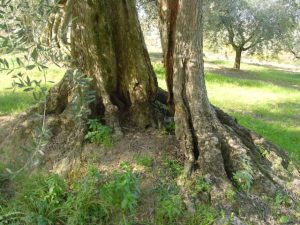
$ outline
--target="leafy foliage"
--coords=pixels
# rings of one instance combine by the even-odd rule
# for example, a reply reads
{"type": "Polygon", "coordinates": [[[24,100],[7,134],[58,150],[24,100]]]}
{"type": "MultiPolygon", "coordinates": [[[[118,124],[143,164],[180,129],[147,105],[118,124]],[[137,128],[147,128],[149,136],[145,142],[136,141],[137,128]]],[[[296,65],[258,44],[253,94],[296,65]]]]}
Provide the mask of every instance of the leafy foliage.
{"type": "Polygon", "coordinates": [[[95,119],[91,119],[90,121],[89,119],[89,132],[86,134],[85,139],[95,144],[99,145],[103,145],[103,146],[108,148],[112,147],[113,142],[112,137],[112,132],[113,132],[111,128],[107,126],[100,123],[99,120],[95,119]]]}
{"type": "Polygon", "coordinates": [[[135,158],[136,161],[138,165],[146,167],[151,167],[153,164],[153,159],[150,157],[149,156],[137,155],[135,158]]]}
{"type": "Polygon", "coordinates": [[[275,204],[278,206],[290,206],[291,204],[291,199],[281,191],[279,191],[276,193],[275,200],[275,204]]]}
{"type": "Polygon", "coordinates": [[[173,159],[168,159],[168,158],[164,160],[164,165],[168,174],[172,177],[175,178],[179,176],[182,172],[183,170],[183,166],[177,161],[173,159]]]}
{"type": "Polygon", "coordinates": [[[237,183],[238,187],[242,189],[242,190],[249,191],[252,185],[253,179],[252,175],[247,171],[245,170],[243,170],[235,172],[233,178],[236,183],[237,183]]]}
{"type": "Polygon", "coordinates": [[[133,215],[139,196],[139,182],[137,178],[129,168],[125,166],[123,172],[115,172],[113,176],[109,179],[104,177],[93,167],[90,168],[88,174],[71,186],[67,185],[66,181],[54,174],[48,176],[41,174],[33,176],[29,179],[25,179],[14,198],[3,208],[0,207],[0,224],[36,224],[40,225],[61,224],[79,225],[90,224],[108,224],[108,220],[113,220],[112,224],[127,223],[128,218],[133,215]]]}
{"type": "Polygon", "coordinates": [[[157,205],[155,215],[155,224],[159,225],[170,224],[175,224],[175,222],[179,219],[183,212],[183,203],[181,199],[180,195],[178,195],[178,187],[174,186],[164,186],[166,187],[162,187],[159,191],[159,195],[157,201],[157,205]]]}
{"type": "Polygon", "coordinates": [[[290,220],[288,216],[281,216],[279,220],[280,223],[283,224],[287,224],[291,221],[290,220]]]}
{"type": "Polygon", "coordinates": [[[216,43],[230,45],[236,50],[244,51],[251,50],[252,52],[263,53],[263,50],[272,48],[273,46],[271,42],[282,39],[282,35],[294,29],[294,19],[296,14],[297,6],[290,1],[276,0],[271,2],[267,1],[251,0],[252,1],[242,0],[214,0],[206,2],[205,17],[206,23],[205,27],[207,40],[211,45],[216,46],[216,43]]]}
{"type": "Polygon", "coordinates": [[[195,214],[189,215],[187,219],[187,225],[212,225],[218,216],[218,213],[211,207],[212,206],[199,204],[199,205],[196,206],[196,210],[195,214]]]}
{"type": "Polygon", "coordinates": [[[225,194],[227,199],[232,202],[236,199],[236,192],[234,190],[230,189],[228,189],[225,194]]]}
{"type": "Polygon", "coordinates": [[[243,169],[235,172],[233,175],[233,179],[236,183],[238,187],[242,190],[247,191],[247,192],[250,191],[253,181],[253,173],[252,168],[250,162],[250,160],[248,156],[244,156],[244,158],[240,160],[242,160],[243,169]]]}
{"type": "Polygon", "coordinates": [[[135,175],[132,172],[127,163],[123,164],[124,173],[117,173],[119,172],[114,173],[112,177],[113,179],[107,183],[103,185],[101,191],[100,195],[101,197],[108,207],[108,210],[110,214],[114,213],[122,217],[126,225],[127,221],[126,216],[134,214],[135,208],[137,204],[140,191],[139,188],[139,181],[135,175]]]}

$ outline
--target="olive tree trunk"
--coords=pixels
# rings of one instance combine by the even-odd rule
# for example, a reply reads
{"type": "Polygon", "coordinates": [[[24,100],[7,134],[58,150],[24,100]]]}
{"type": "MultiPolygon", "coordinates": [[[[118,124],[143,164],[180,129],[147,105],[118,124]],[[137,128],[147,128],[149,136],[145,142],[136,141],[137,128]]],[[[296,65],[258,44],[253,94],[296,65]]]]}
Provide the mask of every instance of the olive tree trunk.
{"type": "Polygon", "coordinates": [[[9,146],[15,148],[13,141],[15,136],[28,140],[23,146],[28,146],[33,139],[28,137],[36,127],[43,127],[47,132],[47,139],[42,146],[38,146],[38,152],[44,154],[43,161],[49,162],[50,169],[58,161],[69,160],[69,155],[80,154],[88,127],[88,119],[97,118],[102,122],[112,127],[117,136],[122,136],[122,124],[142,128],[146,128],[150,126],[156,126],[156,115],[153,105],[156,101],[157,89],[157,81],[145,44],[138,18],[135,1],[107,0],[69,0],[60,2],[59,9],[49,20],[49,42],[55,44],[62,50],[69,51],[70,57],[70,68],[60,82],[51,89],[46,100],[46,110],[43,104],[38,106],[19,116],[14,123],[15,128],[0,145],[0,149],[9,146]],[[68,38],[65,37],[68,31],[68,38]]]}
{"type": "MultiPolygon", "coordinates": [[[[189,181],[183,182],[187,205],[192,210],[194,205],[200,199],[206,199],[215,206],[222,209],[226,212],[239,211],[240,215],[257,224],[270,224],[276,220],[271,213],[262,213],[263,207],[273,207],[264,203],[263,196],[273,197],[280,190],[295,200],[299,199],[300,193],[296,189],[300,176],[299,171],[289,159],[285,152],[254,133],[239,125],[236,120],[216,107],[211,105],[208,99],[204,76],[203,49],[203,23],[202,0],[179,0],[176,18],[175,31],[175,38],[173,58],[174,71],[173,88],[175,112],[176,135],[186,156],[186,174],[189,180],[198,179],[194,177],[201,175],[213,188],[195,198],[195,194],[190,190],[189,181]],[[237,198],[234,203],[228,200],[228,193],[237,192],[237,198]],[[237,207],[242,204],[243,208],[237,207]]],[[[290,216],[296,216],[292,212],[290,216]]]]}
{"type": "Polygon", "coordinates": [[[158,0],[160,22],[159,26],[161,37],[161,43],[163,51],[163,58],[164,64],[166,71],[166,82],[168,90],[168,104],[170,109],[174,112],[174,104],[173,83],[173,78],[174,70],[173,72],[174,64],[173,66],[174,61],[173,58],[175,47],[175,28],[177,15],[178,5],[178,0],[158,0]]]}
{"type": "Polygon", "coordinates": [[[240,67],[241,63],[242,53],[242,49],[240,47],[236,47],[238,48],[235,48],[236,55],[235,58],[234,69],[239,70],[240,70],[241,66],[240,67]]]}
{"type": "Polygon", "coordinates": [[[153,121],[153,114],[151,106],[156,97],[157,85],[156,77],[151,65],[150,59],[145,46],[144,40],[138,19],[134,1],[105,0],[85,1],[74,0],[72,12],[74,19],[72,33],[72,55],[81,71],[94,80],[95,89],[104,107],[106,121],[115,121],[109,122],[112,126],[118,119],[117,112],[121,111],[129,121],[140,127],[146,127],[152,125],[153,121]]]}

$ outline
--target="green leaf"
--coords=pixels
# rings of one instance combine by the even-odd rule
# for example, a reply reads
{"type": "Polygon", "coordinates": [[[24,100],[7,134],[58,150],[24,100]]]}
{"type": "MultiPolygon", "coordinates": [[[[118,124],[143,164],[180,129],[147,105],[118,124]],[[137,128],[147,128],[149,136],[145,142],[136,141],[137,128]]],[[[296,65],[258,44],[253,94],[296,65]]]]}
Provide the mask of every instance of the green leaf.
{"type": "Polygon", "coordinates": [[[30,88],[26,88],[22,91],[26,92],[29,92],[35,89],[31,87],[30,88]]]}
{"type": "Polygon", "coordinates": [[[35,68],[37,66],[35,65],[30,65],[26,66],[26,68],[27,70],[31,70],[35,68]]]}
{"type": "Polygon", "coordinates": [[[16,60],[19,66],[23,66],[24,65],[20,58],[18,57],[17,56],[16,60]]]}
{"type": "Polygon", "coordinates": [[[35,61],[37,61],[39,53],[38,55],[37,47],[36,49],[35,47],[31,54],[32,59],[35,61]]]}

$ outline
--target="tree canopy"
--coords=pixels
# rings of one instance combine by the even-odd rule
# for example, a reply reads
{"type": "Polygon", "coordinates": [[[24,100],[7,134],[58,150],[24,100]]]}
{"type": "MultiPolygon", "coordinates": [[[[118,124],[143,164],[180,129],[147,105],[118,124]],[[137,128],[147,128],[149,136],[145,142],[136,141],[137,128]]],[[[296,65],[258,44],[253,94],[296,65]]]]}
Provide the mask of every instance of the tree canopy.
{"type": "Polygon", "coordinates": [[[232,46],[236,53],[236,59],[234,68],[239,69],[242,52],[249,50],[253,51],[258,50],[271,41],[281,38],[281,35],[286,33],[293,28],[293,24],[295,19],[295,4],[280,0],[267,1],[253,0],[241,0],[237,1],[233,0],[215,0],[207,2],[206,19],[206,36],[208,41],[213,45],[221,42],[232,46]]]}

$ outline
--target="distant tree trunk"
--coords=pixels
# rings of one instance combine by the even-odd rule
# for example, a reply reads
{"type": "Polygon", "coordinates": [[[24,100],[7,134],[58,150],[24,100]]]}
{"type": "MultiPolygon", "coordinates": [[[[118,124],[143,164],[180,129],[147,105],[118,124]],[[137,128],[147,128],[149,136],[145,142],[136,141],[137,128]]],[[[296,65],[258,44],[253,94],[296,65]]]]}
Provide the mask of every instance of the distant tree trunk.
{"type": "Polygon", "coordinates": [[[242,55],[242,51],[241,47],[237,47],[235,50],[236,52],[235,60],[234,69],[240,70],[241,59],[242,55]]]}

